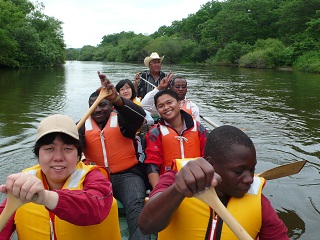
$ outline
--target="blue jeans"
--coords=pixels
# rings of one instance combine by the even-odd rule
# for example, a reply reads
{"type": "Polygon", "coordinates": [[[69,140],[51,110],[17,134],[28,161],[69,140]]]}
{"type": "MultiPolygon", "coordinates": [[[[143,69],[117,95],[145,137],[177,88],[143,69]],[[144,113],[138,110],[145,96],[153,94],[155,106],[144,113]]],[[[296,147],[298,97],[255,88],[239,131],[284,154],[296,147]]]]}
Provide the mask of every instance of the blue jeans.
{"type": "Polygon", "coordinates": [[[112,174],[110,179],[112,183],[113,193],[114,197],[121,202],[124,208],[126,215],[127,222],[130,233],[129,240],[149,240],[151,236],[149,235],[145,235],[141,233],[138,227],[138,219],[144,205],[144,201],[146,196],[146,187],[144,182],[142,178],[138,175],[134,173],[122,172],[124,173],[120,173],[112,174]]]}

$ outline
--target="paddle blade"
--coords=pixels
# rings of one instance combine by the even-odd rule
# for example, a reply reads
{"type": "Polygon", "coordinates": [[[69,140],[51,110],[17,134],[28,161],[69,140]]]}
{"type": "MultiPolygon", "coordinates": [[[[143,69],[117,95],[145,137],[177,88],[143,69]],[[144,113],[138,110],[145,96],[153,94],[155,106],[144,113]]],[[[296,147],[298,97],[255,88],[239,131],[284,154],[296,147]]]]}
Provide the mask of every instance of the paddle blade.
{"type": "Polygon", "coordinates": [[[8,193],[7,196],[7,201],[5,207],[0,216],[0,233],[4,227],[9,219],[12,215],[20,206],[24,204],[19,199],[15,198],[12,194],[8,193]]]}
{"type": "Polygon", "coordinates": [[[266,179],[266,180],[270,180],[284,177],[299,173],[306,163],[308,161],[306,160],[296,162],[287,164],[270,169],[264,172],[258,174],[259,177],[262,177],[266,179]]]}

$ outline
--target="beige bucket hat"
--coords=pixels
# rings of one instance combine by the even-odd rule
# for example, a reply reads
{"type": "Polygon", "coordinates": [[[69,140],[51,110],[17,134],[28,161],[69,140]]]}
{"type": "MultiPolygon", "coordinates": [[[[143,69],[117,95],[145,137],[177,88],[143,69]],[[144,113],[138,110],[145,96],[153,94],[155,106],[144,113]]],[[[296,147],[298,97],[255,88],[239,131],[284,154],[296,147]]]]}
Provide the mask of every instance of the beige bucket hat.
{"type": "Polygon", "coordinates": [[[150,61],[154,60],[155,59],[160,59],[161,62],[164,58],[164,56],[161,57],[157,54],[159,53],[153,52],[152,54],[144,59],[144,62],[145,66],[149,68],[150,61]]]}
{"type": "Polygon", "coordinates": [[[79,140],[79,136],[78,131],[76,124],[73,120],[73,119],[65,115],[57,114],[48,117],[42,120],[39,125],[37,131],[37,141],[42,137],[50,133],[57,132],[64,133],[78,140],[79,140]]]}

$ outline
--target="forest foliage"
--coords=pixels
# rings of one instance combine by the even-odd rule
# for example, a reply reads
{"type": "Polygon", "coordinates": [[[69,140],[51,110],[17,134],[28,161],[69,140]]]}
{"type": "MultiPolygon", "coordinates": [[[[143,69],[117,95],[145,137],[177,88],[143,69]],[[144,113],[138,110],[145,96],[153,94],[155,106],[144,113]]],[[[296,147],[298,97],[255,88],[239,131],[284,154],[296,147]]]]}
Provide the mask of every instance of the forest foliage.
{"type": "Polygon", "coordinates": [[[65,45],[63,37],[62,22],[52,17],[43,14],[44,5],[41,2],[36,5],[26,0],[16,0],[12,1],[6,0],[0,0],[0,67],[18,68],[37,67],[48,67],[58,65],[65,61],[65,45]]]}
{"type": "MultiPolygon", "coordinates": [[[[162,26],[151,35],[137,34],[133,32],[122,32],[102,36],[101,42],[96,46],[84,46],[79,49],[66,49],[64,57],[61,53],[65,46],[62,41],[63,35],[61,28],[62,23],[41,13],[41,9],[31,8],[23,9],[22,5],[26,5],[29,1],[23,0],[13,2],[20,2],[19,11],[11,11],[11,18],[18,20],[16,25],[21,24],[23,28],[17,27],[9,28],[1,18],[0,39],[0,48],[6,46],[6,59],[0,58],[0,65],[6,60],[9,66],[31,65],[37,60],[41,63],[48,62],[47,66],[54,65],[59,61],[70,60],[120,62],[140,62],[152,52],[157,52],[161,55],[166,55],[165,62],[171,64],[198,63],[207,64],[259,68],[269,68],[292,67],[297,70],[320,73],[320,0],[241,0],[209,1],[196,12],[181,20],[173,21],[170,26],[162,26]],[[25,32],[26,36],[25,42],[31,40],[28,44],[21,44],[16,36],[19,32],[20,38],[25,32]],[[29,56],[32,45],[37,51],[36,56],[29,56]],[[40,22],[50,27],[44,30],[39,28],[40,22]],[[22,59],[30,64],[21,64],[22,59]],[[19,21],[24,17],[24,21],[19,21]]],[[[13,1],[0,0],[0,8],[2,12],[1,4],[8,4],[13,1]]]]}
{"type": "Polygon", "coordinates": [[[93,47],[86,46],[81,49],[67,49],[67,59],[82,60],[129,62],[143,62],[144,57],[155,51],[166,56],[166,63],[203,63],[216,65],[261,68],[269,68],[292,67],[299,70],[320,73],[320,22],[320,0],[228,0],[226,1],[210,1],[200,7],[199,11],[179,21],[175,21],[169,26],[162,26],[155,32],[149,36],[127,32],[122,32],[103,36],[101,43],[93,47]],[[312,56],[312,67],[305,60],[307,56],[312,56]]]}

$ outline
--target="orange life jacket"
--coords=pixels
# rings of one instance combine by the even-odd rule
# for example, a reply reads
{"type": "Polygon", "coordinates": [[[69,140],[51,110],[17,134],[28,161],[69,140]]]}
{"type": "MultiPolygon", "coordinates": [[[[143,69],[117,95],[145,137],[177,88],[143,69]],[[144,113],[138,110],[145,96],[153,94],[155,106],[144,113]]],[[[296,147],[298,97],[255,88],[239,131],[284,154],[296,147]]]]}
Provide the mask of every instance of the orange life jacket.
{"type": "Polygon", "coordinates": [[[162,166],[160,166],[160,172],[162,173],[173,168],[172,163],[174,159],[181,158],[193,158],[201,156],[201,146],[198,134],[197,125],[194,119],[194,127],[183,132],[181,136],[172,128],[168,126],[162,125],[161,124],[159,128],[161,133],[162,141],[163,155],[164,153],[163,160],[164,160],[162,166]]]}
{"type": "Polygon", "coordinates": [[[138,163],[138,162],[134,145],[134,140],[123,136],[120,130],[118,122],[118,117],[116,112],[112,112],[105,127],[102,131],[97,123],[90,117],[86,120],[85,125],[85,135],[86,147],[84,150],[84,154],[86,158],[86,164],[94,164],[107,167],[111,173],[115,173],[123,171],[128,169],[132,167],[138,163]]]}
{"type": "Polygon", "coordinates": [[[186,112],[194,117],[192,113],[192,111],[191,104],[189,100],[185,99],[182,105],[180,105],[180,109],[184,110],[186,112]]]}

